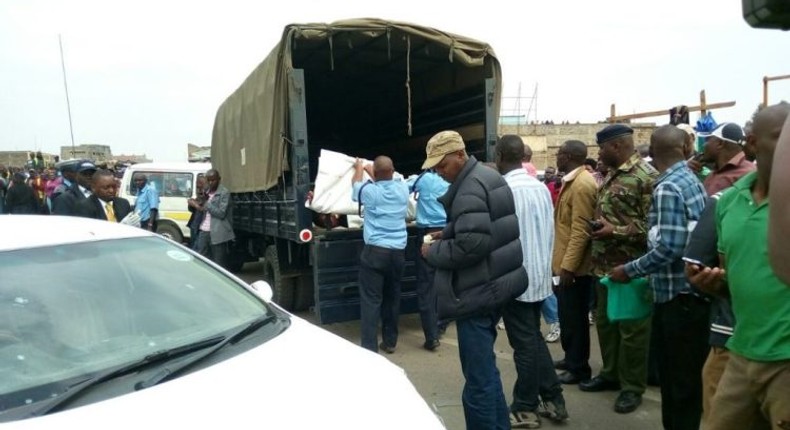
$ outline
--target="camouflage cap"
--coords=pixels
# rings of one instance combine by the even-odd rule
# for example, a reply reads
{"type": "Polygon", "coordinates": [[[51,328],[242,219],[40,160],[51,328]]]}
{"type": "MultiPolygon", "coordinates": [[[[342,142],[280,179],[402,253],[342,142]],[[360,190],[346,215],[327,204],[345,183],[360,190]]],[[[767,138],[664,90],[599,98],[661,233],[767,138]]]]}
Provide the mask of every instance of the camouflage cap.
{"type": "Polygon", "coordinates": [[[422,166],[423,170],[432,168],[441,162],[445,155],[461,150],[465,150],[465,145],[461,136],[457,131],[443,131],[436,134],[428,141],[426,148],[426,160],[422,166]]]}

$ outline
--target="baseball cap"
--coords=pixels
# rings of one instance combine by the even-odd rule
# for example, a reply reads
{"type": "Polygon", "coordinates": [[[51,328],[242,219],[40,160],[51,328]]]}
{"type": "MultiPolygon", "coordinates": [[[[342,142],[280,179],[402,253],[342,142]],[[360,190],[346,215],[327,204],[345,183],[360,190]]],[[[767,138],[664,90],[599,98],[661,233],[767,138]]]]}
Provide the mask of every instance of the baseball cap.
{"type": "Polygon", "coordinates": [[[441,162],[445,155],[461,150],[465,150],[465,144],[460,134],[455,131],[443,131],[434,135],[428,142],[426,148],[426,159],[421,169],[428,169],[432,168],[441,162]]]}
{"type": "Polygon", "coordinates": [[[84,161],[78,165],[77,172],[80,173],[91,170],[96,172],[97,168],[94,163],[93,163],[89,161],[84,161]]]}
{"type": "Polygon", "coordinates": [[[731,122],[727,122],[721,124],[710,133],[703,136],[706,140],[711,137],[715,137],[721,140],[740,145],[744,143],[745,136],[742,128],[737,124],[731,122]]]}

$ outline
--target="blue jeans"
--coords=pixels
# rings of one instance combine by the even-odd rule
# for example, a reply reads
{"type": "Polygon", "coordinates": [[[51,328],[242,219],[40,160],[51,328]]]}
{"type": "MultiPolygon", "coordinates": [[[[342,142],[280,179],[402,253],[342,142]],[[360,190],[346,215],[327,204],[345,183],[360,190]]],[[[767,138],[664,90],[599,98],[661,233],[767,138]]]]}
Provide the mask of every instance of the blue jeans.
{"type": "Polygon", "coordinates": [[[496,324],[499,319],[499,315],[491,314],[490,315],[465,318],[456,321],[460,362],[465,380],[462,397],[467,430],[510,430],[509,413],[494,352],[494,345],[497,335],[496,324]]]}
{"type": "Polygon", "coordinates": [[[544,300],[541,308],[541,312],[546,323],[547,324],[559,323],[558,305],[556,296],[553,292],[551,295],[544,300]]]}

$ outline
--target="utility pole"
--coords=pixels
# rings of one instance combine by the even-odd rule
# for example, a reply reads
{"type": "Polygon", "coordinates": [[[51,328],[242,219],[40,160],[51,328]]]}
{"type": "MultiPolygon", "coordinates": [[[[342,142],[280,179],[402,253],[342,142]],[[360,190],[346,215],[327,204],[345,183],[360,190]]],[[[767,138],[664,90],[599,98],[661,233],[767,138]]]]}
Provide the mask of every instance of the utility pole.
{"type": "Polygon", "coordinates": [[[63,52],[61,36],[60,34],[58,35],[60,50],[61,60],[64,85],[66,97],[69,122],[72,149],[71,153],[73,158],[75,154],[75,145],[73,131],[72,119],[70,107],[70,102],[68,89],[66,76],[66,72],[63,52]]]}
{"type": "Polygon", "coordinates": [[[772,76],[774,77],[765,76],[763,79],[763,107],[768,107],[768,83],[771,81],[790,79],[790,75],[784,75],[782,76],[772,76]]]}

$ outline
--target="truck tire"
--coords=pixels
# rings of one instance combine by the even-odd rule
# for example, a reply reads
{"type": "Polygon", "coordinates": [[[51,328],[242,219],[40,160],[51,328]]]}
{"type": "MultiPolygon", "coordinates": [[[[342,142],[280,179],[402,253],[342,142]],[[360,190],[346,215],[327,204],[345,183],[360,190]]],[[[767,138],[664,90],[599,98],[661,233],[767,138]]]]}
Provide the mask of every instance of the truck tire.
{"type": "Polygon", "coordinates": [[[294,311],[302,311],[307,310],[314,305],[314,278],[312,273],[307,272],[300,275],[296,280],[296,286],[294,296],[294,311]]]}
{"type": "Polygon", "coordinates": [[[175,225],[168,222],[159,221],[156,233],[157,233],[180,244],[183,243],[183,236],[179,228],[175,225]]]}
{"type": "Polygon", "coordinates": [[[269,245],[266,249],[264,255],[264,278],[271,286],[273,293],[272,300],[286,310],[291,311],[294,309],[294,278],[282,277],[277,249],[275,245],[269,245]]]}

